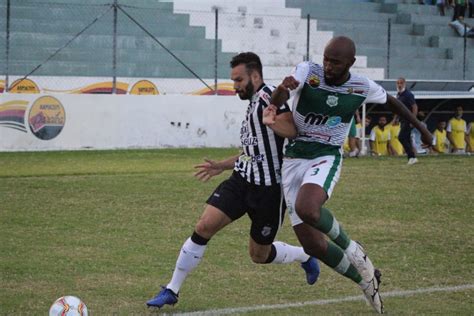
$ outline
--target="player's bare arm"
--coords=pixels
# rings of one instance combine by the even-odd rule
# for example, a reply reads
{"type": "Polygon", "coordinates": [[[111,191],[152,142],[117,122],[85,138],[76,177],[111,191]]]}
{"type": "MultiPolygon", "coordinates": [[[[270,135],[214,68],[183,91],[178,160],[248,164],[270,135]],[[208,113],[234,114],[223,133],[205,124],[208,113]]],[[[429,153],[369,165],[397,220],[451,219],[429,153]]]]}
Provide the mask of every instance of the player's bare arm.
{"type": "Polygon", "coordinates": [[[418,105],[415,103],[414,102],[411,106],[411,110],[412,114],[416,117],[418,114],[418,105]]]}
{"type": "Polygon", "coordinates": [[[193,175],[199,180],[205,182],[211,178],[222,173],[223,171],[233,169],[235,161],[238,159],[239,155],[236,155],[222,161],[216,161],[208,159],[204,159],[206,163],[199,164],[193,167],[199,170],[193,175]]]}
{"type": "Polygon", "coordinates": [[[282,137],[291,139],[296,137],[297,133],[296,129],[291,112],[287,112],[277,115],[277,106],[271,104],[265,108],[263,112],[263,118],[262,123],[270,127],[275,133],[282,137]]]}
{"type": "Polygon", "coordinates": [[[289,91],[292,90],[296,89],[299,85],[299,81],[298,81],[292,76],[287,76],[289,77],[285,77],[281,84],[273,91],[271,99],[271,104],[273,104],[278,107],[282,105],[290,98],[289,91]]]}
{"type": "Polygon", "coordinates": [[[421,134],[421,138],[424,143],[431,146],[432,142],[432,135],[424,125],[417,119],[415,115],[411,112],[399,101],[391,95],[387,95],[387,104],[393,112],[399,115],[409,121],[413,126],[419,130],[421,134]]]}

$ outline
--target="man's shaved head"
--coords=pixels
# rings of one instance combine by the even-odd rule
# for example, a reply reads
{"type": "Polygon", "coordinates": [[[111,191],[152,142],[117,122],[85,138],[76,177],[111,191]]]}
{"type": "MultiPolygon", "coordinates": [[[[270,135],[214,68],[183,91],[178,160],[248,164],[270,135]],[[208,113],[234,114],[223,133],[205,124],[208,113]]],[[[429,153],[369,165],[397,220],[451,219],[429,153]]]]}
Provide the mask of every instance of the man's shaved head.
{"type": "Polygon", "coordinates": [[[324,51],[324,58],[323,65],[324,63],[325,81],[331,85],[340,85],[347,81],[350,77],[349,70],[355,61],[356,50],[354,42],[350,38],[343,36],[338,36],[329,41],[324,51]]]}
{"type": "Polygon", "coordinates": [[[356,48],[354,43],[350,38],[343,36],[339,36],[330,40],[326,46],[325,50],[329,50],[334,51],[343,56],[350,59],[354,59],[356,54],[356,48]]]}

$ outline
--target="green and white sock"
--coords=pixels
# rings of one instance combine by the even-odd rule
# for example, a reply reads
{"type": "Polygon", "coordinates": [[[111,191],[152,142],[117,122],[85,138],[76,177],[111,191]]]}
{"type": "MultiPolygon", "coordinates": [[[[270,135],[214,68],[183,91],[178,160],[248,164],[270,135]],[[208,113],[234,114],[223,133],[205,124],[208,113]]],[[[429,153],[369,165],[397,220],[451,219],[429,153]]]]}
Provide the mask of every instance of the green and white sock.
{"type": "Polygon", "coordinates": [[[354,266],[350,262],[347,256],[343,251],[343,250],[333,243],[328,241],[327,251],[326,254],[318,256],[318,260],[319,259],[338,273],[345,276],[350,279],[359,284],[362,280],[362,278],[354,266]]]}
{"type": "Polygon", "coordinates": [[[325,208],[321,208],[319,221],[314,225],[314,227],[324,233],[335,243],[341,248],[345,250],[349,247],[351,240],[347,235],[345,231],[336,219],[329,210],[325,208]]]}

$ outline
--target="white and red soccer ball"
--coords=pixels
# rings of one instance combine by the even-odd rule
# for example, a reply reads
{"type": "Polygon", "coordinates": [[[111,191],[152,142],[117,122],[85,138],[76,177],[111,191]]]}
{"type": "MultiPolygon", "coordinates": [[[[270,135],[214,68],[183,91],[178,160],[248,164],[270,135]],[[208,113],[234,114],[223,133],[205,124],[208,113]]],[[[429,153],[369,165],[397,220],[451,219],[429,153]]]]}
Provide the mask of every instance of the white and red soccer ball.
{"type": "Polygon", "coordinates": [[[54,302],[50,308],[49,312],[49,316],[88,316],[88,311],[86,306],[78,297],[72,296],[64,296],[59,298],[54,302]]]}

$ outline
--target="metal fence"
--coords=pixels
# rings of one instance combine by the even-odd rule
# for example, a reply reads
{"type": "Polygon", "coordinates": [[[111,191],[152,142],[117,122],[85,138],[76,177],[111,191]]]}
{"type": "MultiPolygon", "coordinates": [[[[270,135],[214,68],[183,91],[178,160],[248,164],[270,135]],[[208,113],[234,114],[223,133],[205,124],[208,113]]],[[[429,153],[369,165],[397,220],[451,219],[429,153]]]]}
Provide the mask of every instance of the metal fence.
{"type": "MultiPolygon", "coordinates": [[[[399,55],[404,47],[398,29],[393,27],[404,23],[400,18],[381,14],[371,32],[350,30],[354,16],[339,16],[337,22],[348,27],[332,31],[327,18],[315,17],[308,14],[303,17],[298,9],[280,10],[260,14],[248,13],[245,6],[239,7],[233,13],[216,7],[195,11],[173,7],[172,3],[142,0],[37,0],[0,0],[1,18],[0,48],[3,52],[0,86],[0,92],[39,92],[137,94],[177,93],[216,94],[231,93],[232,88],[229,84],[229,62],[231,57],[241,51],[254,51],[261,56],[267,81],[278,82],[299,62],[306,60],[322,62],[324,46],[332,36],[346,34],[354,38],[360,50],[355,70],[375,79],[395,78],[400,75],[400,59],[407,55],[399,55]],[[291,11],[294,15],[284,15],[291,11]]],[[[450,39],[458,48],[449,47],[449,43],[443,48],[434,36],[423,39],[427,42],[411,58],[435,58],[431,65],[439,61],[439,71],[444,71],[447,79],[456,80],[473,79],[473,70],[469,71],[472,42],[468,37],[457,38],[453,35],[450,39]]],[[[411,41],[421,41],[423,27],[414,23],[404,24],[410,29],[411,41]]],[[[370,28],[373,21],[358,16],[357,23],[364,23],[370,28]]]]}

